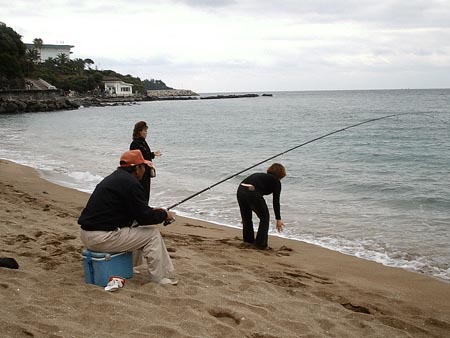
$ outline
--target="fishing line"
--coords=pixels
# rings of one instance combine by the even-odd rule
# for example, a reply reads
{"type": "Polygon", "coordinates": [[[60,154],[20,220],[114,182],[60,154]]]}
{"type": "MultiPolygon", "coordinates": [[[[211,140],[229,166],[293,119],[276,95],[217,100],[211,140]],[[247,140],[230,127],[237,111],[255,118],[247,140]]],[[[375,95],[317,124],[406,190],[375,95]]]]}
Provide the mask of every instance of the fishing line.
{"type": "MultiPolygon", "coordinates": [[[[234,174],[227,177],[214,184],[203,189],[170,206],[166,209],[169,210],[181,204],[222,183],[243,173],[262,164],[275,158],[285,154],[296,149],[304,146],[327,137],[344,131],[353,128],[369,123],[389,118],[403,115],[418,114],[420,113],[401,113],[397,114],[386,115],[381,117],[369,119],[337,130],[328,133],[305,142],[295,146],[261,161],[234,174]]],[[[173,221],[169,222],[165,222],[164,225],[172,223],[173,221]]]]}

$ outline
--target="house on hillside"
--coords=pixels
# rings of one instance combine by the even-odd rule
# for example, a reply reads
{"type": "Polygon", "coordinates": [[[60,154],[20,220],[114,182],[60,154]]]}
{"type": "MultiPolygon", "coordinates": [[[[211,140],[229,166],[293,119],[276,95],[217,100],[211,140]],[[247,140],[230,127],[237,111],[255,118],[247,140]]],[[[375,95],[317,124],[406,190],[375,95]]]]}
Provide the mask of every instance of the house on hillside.
{"type": "Polygon", "coordinates": [[[124,97],[133,96],[133,92],[132,89],[133,85],[116,78],[108,78],[103,81],[103,82],[105,86],[105,91],[106,95],[116,97],[124,97]]]}
{"type": "MultiPolygon", "coordinates": [[[[69,59],[70,59],[71,49],[75,46],[71,45],[65,45],[47,44],[43,44],[41,48],[37,51],[40,53],[40,62],[43,62],[49,58],[57,58],[59,54],[63,54],[64,55],[69,59]]],[[[26,46],[27,50],[31,50],[36,48],[34,44],[32,43],[25,43],[24,45],[26,46]]]]}

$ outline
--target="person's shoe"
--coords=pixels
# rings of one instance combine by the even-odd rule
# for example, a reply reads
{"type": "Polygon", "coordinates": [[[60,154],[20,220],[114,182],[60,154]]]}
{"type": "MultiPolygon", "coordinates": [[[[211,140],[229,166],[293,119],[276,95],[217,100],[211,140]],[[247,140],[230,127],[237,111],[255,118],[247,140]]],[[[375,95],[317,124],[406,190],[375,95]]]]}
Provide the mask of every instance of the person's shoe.
{"type": "Polygon", "coordinates": [[[125,279],[121,277],[117,277],[113,276],[109,278],[109,281],[105,287],[105,291],[112,292],[117,290],[125,285],[125,279]]]}
{"type": "Polygon", "coordinates": [[[170,279],[165,277],[166,278],[163,278],[157,282],[157,284],[162,285],[177,285],[178,283],[178,281],[174,279],[170,279]]]}
{"type": "Polygon", "coordinates": [[[255,245],[254,247],[258,250],[269,251],[273,251],[273,249],[271,247],[267,246],[261,246],[255,245]]]}

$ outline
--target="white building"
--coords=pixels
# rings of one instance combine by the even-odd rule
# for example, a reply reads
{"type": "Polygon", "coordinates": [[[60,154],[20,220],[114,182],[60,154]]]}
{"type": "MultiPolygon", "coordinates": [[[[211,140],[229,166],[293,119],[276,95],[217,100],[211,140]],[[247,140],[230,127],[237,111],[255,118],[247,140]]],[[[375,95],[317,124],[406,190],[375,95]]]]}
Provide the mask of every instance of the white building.
{"type": "MultiPolygon", "coordinates": [[[[40,62],[43,62],[49,58],[57,58],[59,54],[63,54],[67,56],[68,60],[69,58],[70,60],[71,48],[75,47],[72,45],[61,45],[47,44],[43,44],[41,49],[39,50],[40,54],[40,62]]],[[[34,49],[35,45],[31,43],[25,43],[26,48],[29,49],[34,49]]]]}
{"type": "Polygon", "coordinates": [[[110,79],[103,81],[105,86],[105,92],[110,96],[118,97],[122,97],[133,96],[132,88],[133,86],[132,84],[126,83],[124,81],[117,79],[110,79]]]}

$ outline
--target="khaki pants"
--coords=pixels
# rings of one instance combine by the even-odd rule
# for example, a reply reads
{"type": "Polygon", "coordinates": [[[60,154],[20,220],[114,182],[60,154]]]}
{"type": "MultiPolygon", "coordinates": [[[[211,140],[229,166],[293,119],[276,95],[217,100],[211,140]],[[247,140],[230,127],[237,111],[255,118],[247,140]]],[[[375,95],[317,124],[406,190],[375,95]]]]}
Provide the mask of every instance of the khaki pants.
{"type": "Polygon", "coordinates": [[[142,262],[142,257],[146,258],[148,267],[148,271],[152,281],[156,282],[165,277],[170,277],[174,270],[171,260],[162,237],[158,229],[152,226],[140,226],[136,227],[131,227],[119,228],[114,231],[87,231],[80,229],[81,240],[88,250],[102,252],[114,252],[133,251],[133,265],[138,267],[142,262]]]}

